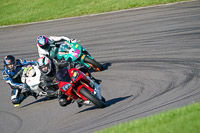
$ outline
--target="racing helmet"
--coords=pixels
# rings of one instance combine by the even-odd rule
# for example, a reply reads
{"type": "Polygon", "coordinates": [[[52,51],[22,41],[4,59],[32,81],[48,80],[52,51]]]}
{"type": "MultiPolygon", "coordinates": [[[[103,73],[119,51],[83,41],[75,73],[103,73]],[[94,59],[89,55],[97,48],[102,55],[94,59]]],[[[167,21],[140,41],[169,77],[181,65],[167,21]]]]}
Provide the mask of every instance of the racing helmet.
{"type": "Polygon", "coordinates": [[[42,35],[41,35],[37,37],[37,45],[43,49],[46,49],[49,45],[48,38],[46,36],[42,35]]]}
{"type": "Polygon", "coordinates": [[[26,72],[26,76],[29,77],[34,77],[36,75],[36,71],[35,70],[33,67],[34,66],[29,65],[23,70],[26,72]],[[26,70],[25,71],[25,69],[26,69],[26,70]]]}
{"type": "Polygon", "coordinates": [[[37,61],[37,63],[39,67],[40,71],[46,75],[50,73],[51,71],[52,63],[50,59],[48,57],[44,56],[45,57],[40,57],[37,61]]]}
{"type": "Polygon", "coordinates": [[[14,56],[12,55],[8,55],[4,57],[4,65],[8,70],[13,71],[16,69],[16,61],[14,56]]]}

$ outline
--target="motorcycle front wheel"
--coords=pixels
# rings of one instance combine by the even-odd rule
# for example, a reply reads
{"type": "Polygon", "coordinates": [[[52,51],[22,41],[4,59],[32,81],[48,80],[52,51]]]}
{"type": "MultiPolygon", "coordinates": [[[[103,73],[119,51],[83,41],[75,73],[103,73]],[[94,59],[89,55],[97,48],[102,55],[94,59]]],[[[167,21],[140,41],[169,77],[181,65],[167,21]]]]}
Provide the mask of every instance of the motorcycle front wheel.
{"type": "Polygon", "coordinates": [[[86,56],[84,60],[85,62],[93,65],[97,71],[102,71],[103,70],[103,66],[95,60],[90,58],[86,56]]]}
{"type": "Polygon", "coordinates": [[[82,87],[79,92],[81,94],[86,98],[89,100],[99,108],[104,108],[105,106],[105,104],[93,94],[87,89],[84,87],[82,87]]]}

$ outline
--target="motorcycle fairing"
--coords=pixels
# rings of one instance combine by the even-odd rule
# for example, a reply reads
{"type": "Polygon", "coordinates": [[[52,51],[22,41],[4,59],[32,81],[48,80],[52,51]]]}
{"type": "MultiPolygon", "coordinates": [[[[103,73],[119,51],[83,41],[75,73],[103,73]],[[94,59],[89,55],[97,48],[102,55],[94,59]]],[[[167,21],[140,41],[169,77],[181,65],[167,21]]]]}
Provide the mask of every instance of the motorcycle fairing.
{"type": "Polygon", "coordinates": [[[90,64],[89,64],[86,62],[84,60],[86,56],[91,59],[93,59],[87,51],[87,50],[83,48],[80,44],[76,43],[71,43],[67,41],[65,41],[62,45],[61,43],[59,50],[58,49],[57,59],[61,60],[63,57],[66,61],[69,57],[72,58],[72,61],[77,62],[84,64],[87,68],[90,68],[90,64]],[[68,48],[67,44],[71,46],[71,49],[67,51],[66,49],[68,49],[68,48]]]}
{"type": "Polygon", "coordinates": [[[72,99],[77,99],[78,97],[76,96],[80,96],[79,97],[86,101],[87,99],[79,93],[80,89],[83,87],[84,87],[93,93],[94,90],[89,86],[86,84],[90,82],[89,81],[82,72],[77,69],[73,68],[72,68],[68,71],[67,67],[64,67],[66,68],[62,68],[58,73],[57,75],[59,82],[59,86],[58,84],[59,89],[67,95],[70,96],[70,95],[74,98],[72,99]],[[76,83],[80,84],[76,90],[71,90],[75,87],[72,86],[76,86],[76,83]],[[75,92],[76,94],[75,96],[72,92],[75,92]],[[64,79],[62,78],[66,78],[69,80],[64,79]]]}

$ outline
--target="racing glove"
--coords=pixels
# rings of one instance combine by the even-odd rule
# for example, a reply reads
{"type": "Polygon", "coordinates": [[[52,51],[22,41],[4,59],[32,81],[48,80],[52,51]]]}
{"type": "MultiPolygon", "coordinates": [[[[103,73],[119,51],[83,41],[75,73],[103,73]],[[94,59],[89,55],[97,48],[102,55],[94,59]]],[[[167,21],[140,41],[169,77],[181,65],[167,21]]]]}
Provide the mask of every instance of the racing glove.
{"type": "Polygon", "coordinates": [[[78,41],[76,39],[72,38],[70,39],[70,43],[76,43],[78,41]]]}
{"type": "Polygon", "coordinates": [[[25,84],[22,84],[18,87],[23,90],[28,90],[26,91],[30,90],[29,86],[25,84]]]}

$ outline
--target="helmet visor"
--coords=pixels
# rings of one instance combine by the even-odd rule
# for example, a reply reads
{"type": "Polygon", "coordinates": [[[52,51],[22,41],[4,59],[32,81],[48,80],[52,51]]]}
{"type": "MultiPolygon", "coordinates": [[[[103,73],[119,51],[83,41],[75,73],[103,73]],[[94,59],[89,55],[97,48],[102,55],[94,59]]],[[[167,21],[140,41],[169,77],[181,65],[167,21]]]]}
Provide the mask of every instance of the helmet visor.
{"type": "Polygon", "coordinates": [[[15,67],[15,64],[7,64],[6,67],[7,69],[13,71],[15,67]]]}
{"type": "Polygon", "coordinates": [[[39,67],[42,72],[44,73],[48,73],[49,72],[51,68],[50,64],[46,64],[48,65],[44,65],[39,67]]]}

